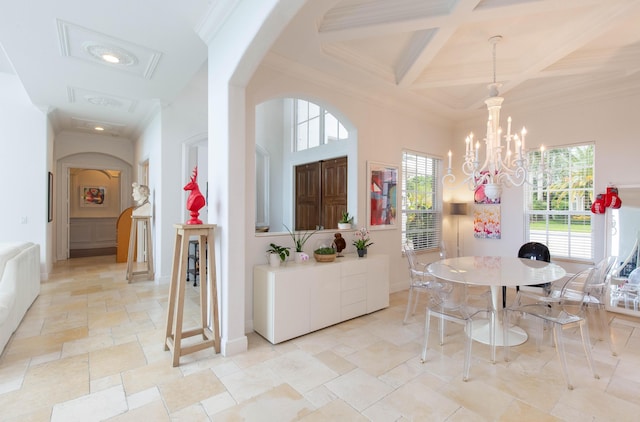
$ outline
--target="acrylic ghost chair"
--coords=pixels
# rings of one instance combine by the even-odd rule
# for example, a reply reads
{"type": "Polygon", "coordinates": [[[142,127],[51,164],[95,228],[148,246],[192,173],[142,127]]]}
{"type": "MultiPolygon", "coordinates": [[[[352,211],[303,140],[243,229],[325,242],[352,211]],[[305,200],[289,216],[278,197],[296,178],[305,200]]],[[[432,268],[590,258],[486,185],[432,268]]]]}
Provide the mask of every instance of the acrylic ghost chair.
{"type": "Polygon", "coordinates": [[[594,378],[599,378],[595,370],[592,358],[588,324],[585,318],[581,316],[586,287],[595,273],[595,268],[589,268],[561,281],[553,283],[548,295],[542,295],[522,290],[517,293],[513,303],[508,307],[504,309],[504,337],[505,341],[504,354],[506,362],[510,360],[510,349],[508,340],[511,317],[515,314],[534,317],[539,319],[541,329],[536,341],[539,351],[544,331],[544,325],[553,325],[553,337],[557,354],[559,358],[563,375],[569,389],[574,389],[568,372],[563,335],[563,331],[568,328],[579,327],[584,351],[594,378]]]}
{"type": "Polygon", "coordinates": [[[614,307],[618,306],[619,302],[623,301],[626,309],[632,309],[637,312],[640,301],[639,295],[640,291],[640,268],[636,268],[628,275],[626,283],[618,286],[614,289],[612,289],[611,296],[611,305],[614,307]]]}
{"type": "Polygon", "coordinates": [[[585,295],[583,301],[584,308],[588,312],[591,307],[597,309],[598,318],[600,322],[599,339],[602,339],[602,336],[607,335],[610,349],[613,356],[617,355],[615,348],[613,336],[610,325],[608,321],[608,315],[605,304],[607,294],[610,284],[610,274],[617,258],[614,255],[601,260],[596,267],[594,274],[585,288],[585,295]]]}
{"type": "MultiPolygon", "coordinates": [[[[438,287],[438,281],[428,272],[427,268],[429,264],[422,263],[418,261],[412,242],[409,239],[403,246],[403,251],[408,260],[410,279],[409,294],[406,311],[403,321],[406,324],[411,316],[415,314],[416,307],[419,300],[419,294],[433,287],[438,287]]],[[[446,258],[446,253],[443,244],[440,250],[440,259],[446,258]]]]}
{"type": "Polygon", "coordinates": [[[430,323],[432,316],[440,319],[439,330],[440,346],[444,345],[445,329],[445,322],[448,321],[463,325],[465,338],[464,345],[464,355],[463,380],[468,381],[471,361],[473,321],[478,317],[489,318],[490,322],[490,340],[491,362],[495,364],[495,310],[493,306],[489,289],[483,289],[482,293],[469,294],[469,287],[463,283],[457,283],[438,280],[439,286],[428,290],[429,298],[426,313],[423,349],[420,362],[424,363],[426,359],[430,329],[430,323]]]}

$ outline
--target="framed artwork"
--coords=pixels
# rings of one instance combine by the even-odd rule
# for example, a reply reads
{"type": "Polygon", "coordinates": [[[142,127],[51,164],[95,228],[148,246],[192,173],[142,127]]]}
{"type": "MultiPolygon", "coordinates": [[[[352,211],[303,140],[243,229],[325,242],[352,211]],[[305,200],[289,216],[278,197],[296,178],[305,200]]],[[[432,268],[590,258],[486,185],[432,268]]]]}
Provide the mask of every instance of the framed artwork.
{"type": "Polygon", "coordinates": [[[52,222],[53,218],[53,176],[52,172],[48,172],[48,182],[47,180],[48,185],[47,214],[47,222],[52,222]]]}
{"type": "Polygon", "coordinates": [[[474,218],[473,222],[474,228],[474,238],[495,239],[501,239],[501,216],[500,205],[492,205],[476,204],[474,207],[474,218]]]}
{"type": "Polygon", "coordinates": [[[368,197],[367,216],[370,229],[392,229],[396,227],[397,207],[397,195],[398,167],[386,164],[373,162],[367,162],[367,181],[368,197]]]}
{"type": "Polygon", "coordinates": [[[81,186],[81,199],[80,203],[81,207],[105,207],[107,198],[106,195],[106,188],[97,186],[81,186]]]}

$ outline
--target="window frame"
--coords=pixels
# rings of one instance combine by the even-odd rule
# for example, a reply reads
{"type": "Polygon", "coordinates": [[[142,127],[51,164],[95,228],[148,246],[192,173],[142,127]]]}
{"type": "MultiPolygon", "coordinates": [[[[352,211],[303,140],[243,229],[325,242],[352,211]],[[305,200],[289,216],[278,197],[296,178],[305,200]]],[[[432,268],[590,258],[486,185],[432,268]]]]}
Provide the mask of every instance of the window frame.
{"type": "Polygon", "coordinates": [[[530,151],[526,154],[530,164],[529,183],[525,184],[524,195],[524,230],[527,241],[535,241],[543,243],[549,247],[552,257],[556,259],[580,262],[594,262],[595,250],[595,239],[593,215],[589,210],[595,195],[594,179],[595,169],[595,144],[590,142],[556,146],[545,149],[544,166],[540,163],[540,150],[530,151]],[[554,230],[549,226],[557,219],[561,220],[558,224],[566,225],[566,230],[554,230]],[[545,227],[532,228],[532,218],[541,219],[545,227]],[[576,159],[577,154],[583,154],[582,158],[576,159]],[[589,232],[585,231],[585,226],[589,226],[589,232]],[[562,160],[569,164],[563,166],[562,160]],[[554,201],[557,205],[551,205],[554,201]],[[544,204],[544,209],[540,208],[544,204]]]}
{"type": "MultiPolygon", "coordinates": [[[[417,151],[403,150],[401,162],[401,244],[404,245],[407,239],[412,240],[413,246],[416,251],[421,251],[430,252],[439,250],[442,242],[442,231],[443,203],[441,183],[443,159],[434,155],[417,151]],[[411,179],[406,179],[411,173],[412,177],[424,176],[426,178],[432,177],[430,184],[431,190],[429,194],[432,199],[431,209],[419,210],[406,209],[410,191],[406,188],[411,179]],[[411,238],[412,231],[407,229],[409,221],[409,215],[420,215],[427,216],[427,220],[431,220],[432,224],[421,231],[414,232],[418,234],[436,236],[421,242],[417,242],[411,238]],[[415,164],[410,172],[408,168],[409,164],[406,159],[410,156],[415,157],[415,164]],[[420,165],[417,160],[424,160],[424,172],[419,171],[420,165]]],[[[425,187],[425,195],[429,192],[425,187]]],[[[411,192],[416,193],[415,189],[411,192]]]]}

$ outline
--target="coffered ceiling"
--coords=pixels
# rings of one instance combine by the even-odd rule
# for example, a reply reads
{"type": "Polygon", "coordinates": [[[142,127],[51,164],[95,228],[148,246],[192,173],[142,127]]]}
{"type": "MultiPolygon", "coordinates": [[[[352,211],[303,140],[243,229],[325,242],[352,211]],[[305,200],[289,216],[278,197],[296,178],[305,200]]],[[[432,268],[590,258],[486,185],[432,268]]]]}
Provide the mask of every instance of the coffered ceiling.
{"type": "Polygon", "coordinates": [[[344,82],[345,88],[358,87],[384,101],[398,101],[427,109],[456,119],[475,110],[486,110],[484,102],[488,95],[487,85],[493,81],[492,47],[488,40],[498,34],[503,37],[496,45],[496,80],[503,84],[500,92],[505,98],[505,105],[544,103],[640,92],[640,0],[343,0],[335,2],[308,2],[295,23],[289,26],[273,49],[272,61],[294,61],[314,68],[318,75],[329,75],[344,82]]]}
{"type": "MultiPolygon", "coordinates": [[[[321,83],[340,84],[344,89],[379,101],[394,102],[455,119],[483,109],[493,75],[491,37],[499,35],[503,38],[496,46],[496,80],[502,83],[501,93],[509,106],[538,104],[640,93],[640,0],[309,0],[273,46],[264,64],[289,73],[306,75],[321,83]]],[[[206,62],[207,49],[194,30],[209,8],[222,0],[113,0],[95,3],[84,0],[40,0],[4,2],[0,15],[0,44],[7,56],[0,55],[0,72],[17,73],[33,103],[51,111],[56,130],[88,131],[101,124],[110,133],[133,138],[159,106],[169,104],[206,62]],[[119,64],[106,63],[100,58],[105,46],[121,60],[119,64]]]]}

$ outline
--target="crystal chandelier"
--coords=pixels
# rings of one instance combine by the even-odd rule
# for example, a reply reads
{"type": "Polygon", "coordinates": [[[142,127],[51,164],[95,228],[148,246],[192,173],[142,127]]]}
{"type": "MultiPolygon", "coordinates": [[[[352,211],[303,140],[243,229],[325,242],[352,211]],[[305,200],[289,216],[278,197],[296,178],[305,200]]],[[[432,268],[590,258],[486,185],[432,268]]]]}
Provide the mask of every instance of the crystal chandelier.
{"type": "MultiPolygon", "coordinates": [[[[502,130],[499,125],[500,111],[504,98],[499,96],[499,89],[502,85],[496,82],[496,45],[503,37],[498,35],[488,39],[493,48],[493,82],[489,86],[489,97],[485,101],[489,113],[486,132],[484,160],[480,162],[480,141],[475,140],[472,132],[465,138],[465,154],[462,170],[466,177],[465,181],[471,190],[477,191],[480,186],[484,189],[484,194],[492,202],[497,202],[501,193],[501,187],[521,186],[528,179],[529,165],[526,155],[525,144],[526,128],[522,128],[520,135],[511,133],[511,116],[507,121],[507,132],[502,143],[502,130]]],[[[451,170],[452,154],[449,150],[447,172],[443,178],[443,184],[448,180],[455,183],[455,176],[451,170]]]]}

